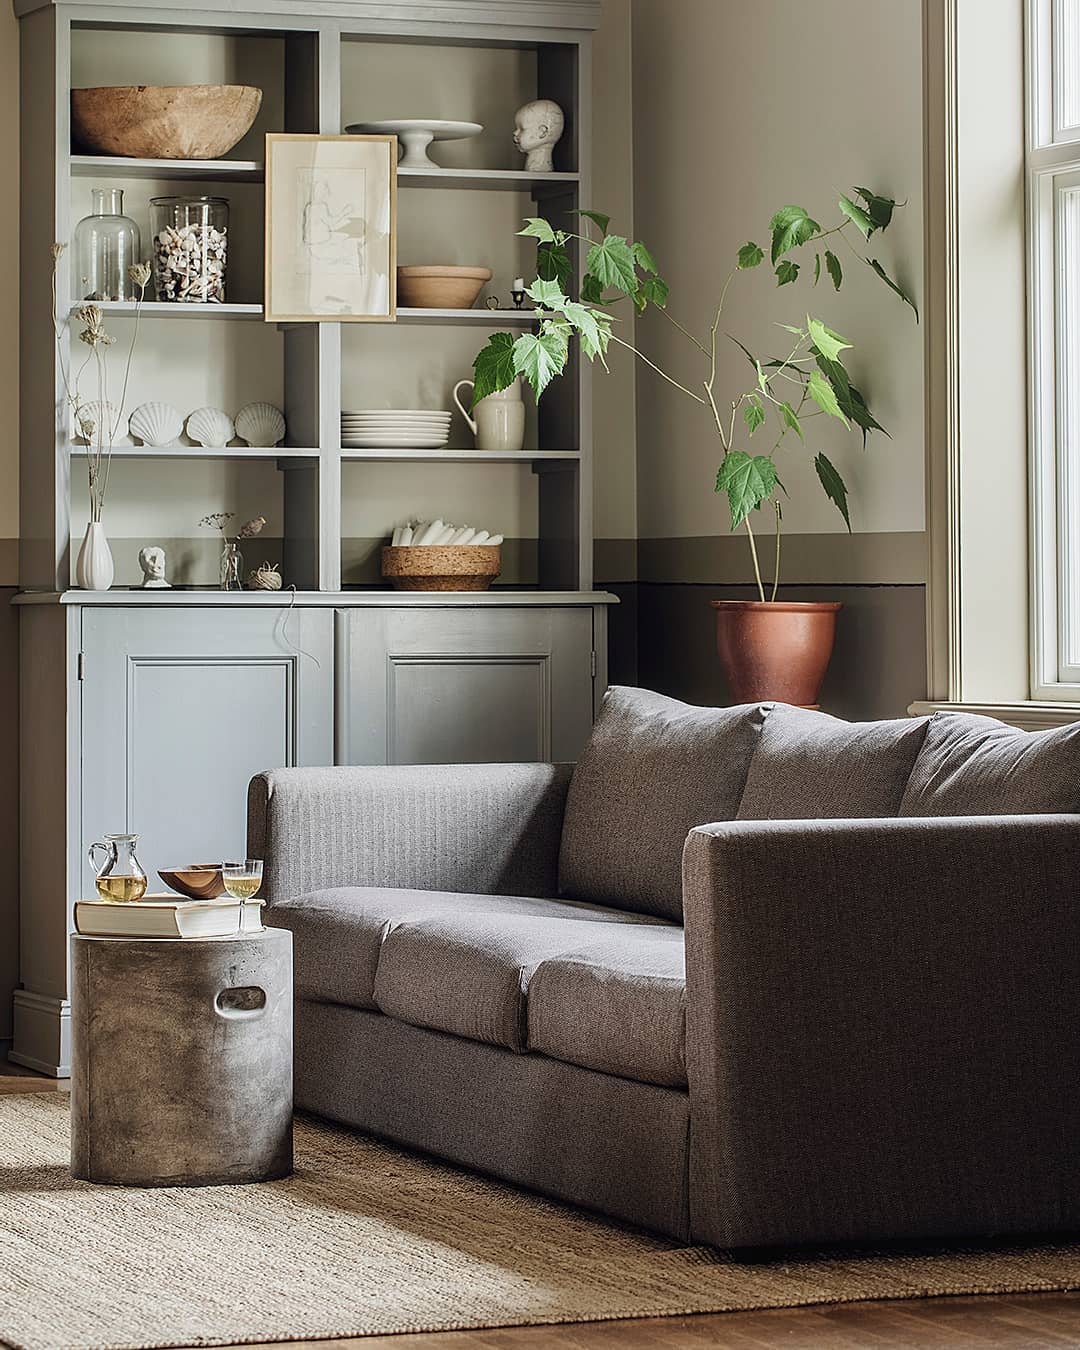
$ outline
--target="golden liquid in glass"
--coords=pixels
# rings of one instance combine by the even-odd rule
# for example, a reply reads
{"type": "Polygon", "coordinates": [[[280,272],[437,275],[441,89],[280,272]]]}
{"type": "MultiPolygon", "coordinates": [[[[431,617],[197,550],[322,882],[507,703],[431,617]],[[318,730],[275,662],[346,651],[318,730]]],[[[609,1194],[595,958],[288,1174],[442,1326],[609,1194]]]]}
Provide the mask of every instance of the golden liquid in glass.
{"type": "Polygon", "coordinates": [[[96,889],[101,899],[117,902],[132,902],[140,900],[147,891],[147,878],[139,876],[131,876],[107,875],[96,878],[96,889]]]}
{"type": "Polygon", "coordinates": [[[255,896],[261,885],[261,876],[232,876],[224,875],[223,880],[226,891],[233,898],[247,899],[255,896]]]}

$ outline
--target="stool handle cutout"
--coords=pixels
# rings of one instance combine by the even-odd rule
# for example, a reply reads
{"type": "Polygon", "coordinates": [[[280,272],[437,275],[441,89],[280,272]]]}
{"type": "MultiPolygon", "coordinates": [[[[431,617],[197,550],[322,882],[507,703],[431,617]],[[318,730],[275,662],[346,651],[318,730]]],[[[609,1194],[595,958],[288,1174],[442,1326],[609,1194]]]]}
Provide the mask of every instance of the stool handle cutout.
{"type": "Polygon", "coordinates": [[[216,995],[215,1008],[219,1015],[230,1018],[248,1018],[261,1015],[265,1009],[267,1001],[266,991],[257,986],[239,986],[223,989],[216,995]]]}

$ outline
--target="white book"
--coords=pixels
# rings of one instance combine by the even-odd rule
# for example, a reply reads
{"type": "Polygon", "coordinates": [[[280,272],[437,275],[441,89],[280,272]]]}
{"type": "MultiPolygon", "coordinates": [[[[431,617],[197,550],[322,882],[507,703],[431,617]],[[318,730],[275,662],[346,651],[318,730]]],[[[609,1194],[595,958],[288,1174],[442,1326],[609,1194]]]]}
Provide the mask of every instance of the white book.
{"type": "Polygon", "coordinates": [[[209,938],[262,931],[261,910],[265,902],[260,899],[241,900],[228,897],[200,901],[155,895],[133,902],[90,900],[76,902],[74,918],[77,933],[87,936],[140,938],[209,938]]]}

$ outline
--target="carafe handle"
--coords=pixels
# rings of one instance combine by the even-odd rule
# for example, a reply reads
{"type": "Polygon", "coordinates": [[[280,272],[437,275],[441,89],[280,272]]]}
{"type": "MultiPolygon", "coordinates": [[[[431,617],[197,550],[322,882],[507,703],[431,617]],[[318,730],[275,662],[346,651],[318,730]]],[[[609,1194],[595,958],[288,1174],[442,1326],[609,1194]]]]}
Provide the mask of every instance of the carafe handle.
{"type": "Polygon", "coordinates": [[[478,427],[476,421],[471,417],[462,404],[458,396],[458,392],[460,388],[466,385],[473,391],[474,385],[473,381],[467,379],[463,379],[454,387],[453,394],[453,399],[456,405],[469,426],[474,436],[478,433],[478,427]]]}
{"type": "Polygon", "coordinates": [[[97,874],[97,865],[95,859],[95,850],[100,849],[107,855],[109,854],[109,846],[102,842],[96,841],[90,845],[87,856],[92,870],[97,874]]]}

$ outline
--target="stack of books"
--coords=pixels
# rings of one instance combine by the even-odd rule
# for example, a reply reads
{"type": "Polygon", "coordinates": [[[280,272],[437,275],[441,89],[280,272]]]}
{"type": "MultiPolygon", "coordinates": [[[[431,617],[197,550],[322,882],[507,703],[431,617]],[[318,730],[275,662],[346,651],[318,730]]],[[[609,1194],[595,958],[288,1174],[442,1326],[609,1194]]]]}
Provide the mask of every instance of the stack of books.
{"type": "Polygon", "coordinates": [[[77,901],[75,905],[75,926],[78,933],[86,936],[132,938],[202,939],[262,931],[261,911],[265,901],[259,899],[241,900],[226,896],[210,900],[188,900],[174,894],[146,895],[138,901],[124,903],[100,900],[77,901]]]}

